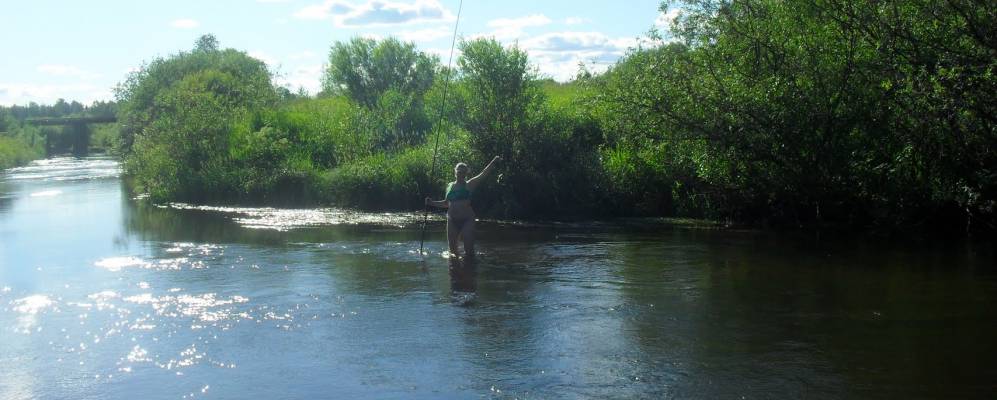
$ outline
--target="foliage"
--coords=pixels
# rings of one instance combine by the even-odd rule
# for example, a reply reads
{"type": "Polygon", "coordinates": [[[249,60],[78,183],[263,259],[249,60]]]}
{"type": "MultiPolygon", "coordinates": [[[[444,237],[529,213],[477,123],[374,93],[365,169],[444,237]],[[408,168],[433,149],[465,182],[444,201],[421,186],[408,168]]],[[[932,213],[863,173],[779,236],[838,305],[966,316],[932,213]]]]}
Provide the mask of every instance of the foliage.
{"type": "Polygon", "coordinates": [[[421,135],[431,127],[427,114],[423,113],[424,96],[433,84],[439,64],[438,59],[417,50],[414,44],[401,42],[394,38],[379,40],[357,37],[347,42],[337,42],[332,46],[329,56],[329,64],[323,76],[323,96],[344,95],[365,108],[367,117],[381,134],[380,146],[409,146],[417,144],[422,139],[421,135]]]}
{"type": "Polygon", "coordinates": [[[347,42],[336,42],[332,47],[329,57],[329,64],[323,78],[323,91],[329,94],[344,94],[355,101],[368,107],[375,107],[387,91],[394,90],[400,94],[421,96],[432,84],[438,60],[417,50],[413,43],[403,43],[392,37],[378,41],[370,38],[356,37],[347,42]]]}
{"type": "Polygon", "coordinates": [[[709,0],[683,2],[683,12],[672,32],[679,42],[651,49],[636,49],[601,79],[597,109],[607,136],[603,160],[614,181],[632,187],[623,177],[653,184],[631,195],[636,198],[656,195],[741,220],[762,220],[803,225],[830,222],[856,225],[869,220],[882,224],[912,224],[942,208],[964,209],[969,216],[993,215],[994,124],[993,85],[994,50],[992,33],[978,27],[993,25],[993,14],[972,2],[889,1],[871,3],[755,0],[734,2],[709,0]]]}
{"type": "Polygon", "coordinates": [[[495,154],[504,157],[503,178],[499,182],[483,185],[475,201],[490,213],[510,217],[564,215],[593,212],[598,206],[602,190],[594,142],[598,137],[596,123],[584,113],[575,113],[565,108],[550,105],[524,51],[515,47],[506,48],[492,38],[460,42],[462,54],[458,60],[461,76],[458,102],[463,109],[463,118],[459,120],[471,134],[470,145],[473,151],[471,162],[480,166],[495,154]],[[589,190],[571,190],[585,185],[589,190]]]}
{"type": "Polygon", "coordinates": [[[260,169],[246,165],[231,157],[229,150],[229,135],[247,115],[275,104],[277,95],[270,81],[270,73],[262,62],[234,49],[217,50],[216,42],[210,38],[200,38],[196,50],[156,60],[130,75],[117,91],[120,107],[121,136],[127,171],[138,189],[148,192],[155,200],[178,199],[200,201],[222,198],[241,198],[249,194],[243,182],[259,178],[260,169]]]}
{"type": "Polygon", "coordinates": [[[25,124],[17,119],[10,109],[0,107],[0,169],[23,165],[30,161],[44,156],[44,140],[39,129],[29,124],[25,124]]]}
{"type": "MultiPolygon", "coordinates": [[[[59,98],[53,105],[39,104],[32,102],[25,106],[13,105],[8,107],[0,106],[0,132],[7,132],[9,136],[20,137],[27,147],[38,150],[28,152],[27,161],[42,157],[47,153],[52,154],[68,153],[72,150],[76,133],[73,126],[45,126],[37,127],[30,120],[38,118],[58,118],[87,116],[92,117],[115,116],[117,108],[116,102],[96,101],[89,105],[84,105],[76,101],[68,101],[59,98]]],[[[118,129],[116,125],[104,124],[91,126],[96,139],[91,140],[91,148],[102,151],[111,151],[118,140],[118,129]]]]}
{"type": "Polygon", "coordinates": [[[264,65],[233,49],[220,50],[214,37],[201,38],[195,50],[152,62],[119,87],[125,167],[139,187],[159,199],[329,203],[371,209],[420,208],[424,194],[439,198],[452,165],[460,160],[479,168],[495,154],[504,157],[494,178],[475,192],[475,208],[484,216],[542,218],[603,215],[687,216],[795,226],[848,225],[906,229],[939,226],[955,229],[994,229],[997,202],[997,163],[994,94],[994,14],[977,2],[909,0],[861,3],[826,0],[693,0],[680,3],[682,11],[668,34],[654,33],[601,76],[583,69],[574,81],[562,83],[539,79],[525,51],[488,39],[462,41],[457,67],[451,72],[407,42],[358,38],[332,46],[322,94],[314,99],[274,88],[264,65]],[[436,138],[441,138],[441,155],[433,165],[436,138]]]}
{"type": "Polygon", "coordinates": [[[12,136],[5,133],[0,134],[0,169],[23,165],[32,160],[39,158],[44,155],[43,149],[38,145],[32,145],[21,138],[17,136],[12,136]]]}
{"type": "Polygon", "coordinates": [[[396,153],[379,153],[343,164],[323,175],[322,186],[325,190],[324,197],[332,203],[369,210],[416,209],[422,206],[423,195],[440,196],[449,176],[445,173],[449,166],[456,164],[467,152],[468,132],[450,129],[453,132],[440,132],[450,137],[449,145],[443,148],[437,156],[436,175],[430,179],[433,157],[433,149],[431,144],[425,144],[409,148],[396,153]]]}
{"type": "MultiPolygon", "coordinates": [[[[122,126],[121,139],[124,154],[131,154],[133,144],[138,136],[153,134],[145,131],[162,117],[168,117],[181,105],[170,101],[178,98],[163,95],[171,92],[177,95],[176,88],[192,75],[201,74],[200,81],[204,87],[191,87],[213,94],[221,107],[227,110],[244,109],[258,109],[271,106],[277,101],[277,94],[271,82],[271,76],[264,63],[249,56],[244,52],[232,49],[217,50],[217,40],[209,36],[198,39],[198,45],[192,52],[182,52],[168,58],[158,58],[129,75],[115,90],[119,105],[119,122],[122,126]]],[[[194,81],[188,81],[187,85],[193,85],[194,81]]]]}

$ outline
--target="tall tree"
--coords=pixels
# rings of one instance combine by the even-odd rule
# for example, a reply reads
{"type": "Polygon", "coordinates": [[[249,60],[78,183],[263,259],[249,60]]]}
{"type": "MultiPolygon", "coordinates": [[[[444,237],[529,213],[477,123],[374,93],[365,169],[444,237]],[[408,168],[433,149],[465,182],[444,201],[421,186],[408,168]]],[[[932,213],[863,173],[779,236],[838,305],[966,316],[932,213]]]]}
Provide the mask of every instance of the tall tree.
{"type": "Polygon", "coordinates": [[[393,37],[379,41],[367,38],[356,37],[347,42],[336,42],[329,53],[329,65],[323,76],[323,93],[343,93],[359,103],[369,107],[375,107],[384,93],[391,89],[406,95],[414,95],[420,97],[431,87],[438,64],[437,58],[417,50],[414,44],[401,42],[393,37]]]}

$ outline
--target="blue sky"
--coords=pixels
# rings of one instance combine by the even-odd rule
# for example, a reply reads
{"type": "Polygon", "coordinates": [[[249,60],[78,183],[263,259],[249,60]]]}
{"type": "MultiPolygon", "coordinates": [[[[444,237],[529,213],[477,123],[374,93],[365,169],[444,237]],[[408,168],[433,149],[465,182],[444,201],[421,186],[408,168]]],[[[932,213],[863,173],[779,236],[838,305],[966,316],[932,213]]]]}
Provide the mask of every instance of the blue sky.
{"type": "MultiPolygon", "coordinates": [[[[438,54],[445,64],[459,1],[453,0],[178,0],[167,2],[126,1],[4,0],[1,5],[0,36],[5,39],[0,64],[0,105],[54,102],[58,97],[85,102],[112,99],[114,86],[145,61],[192,48],[196,38],[205,33],[215,34],[222,46],[243,50],[264,61],[278,74],[277,83],[296,89],[301,86],[315,94],[330,45],[357,35],[379,38],[391,35],[416,43],[420,49],[438,54]]],[[[614,62],[654,25],[662,26],[675,13],[658,13],[659,0],[578,1],[502,0],[465,0],[458,33],[465,38],[491,36],[509,45],[516,43],[529,52],[531,60],[542,74],[561,80],[571,78],[582,61],[598,72],[614,62]]]]}

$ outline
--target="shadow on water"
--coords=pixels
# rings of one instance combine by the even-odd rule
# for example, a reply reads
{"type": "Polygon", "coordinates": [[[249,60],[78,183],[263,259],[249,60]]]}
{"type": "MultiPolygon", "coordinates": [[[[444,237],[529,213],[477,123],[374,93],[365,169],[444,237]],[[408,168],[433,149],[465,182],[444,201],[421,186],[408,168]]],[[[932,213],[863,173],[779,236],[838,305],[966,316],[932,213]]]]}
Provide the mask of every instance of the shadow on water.
{"type": "Polygon", "coordinates": [[[11,208],[13,201],[13,196],[10,192],[9,184],[4,181],[0,181],[0,218],[2,218],[11,208]]]}
{"type": "Polygon", "coordinates": [[[448,261],[448,270],[450,278],[450,285],[451,295],[455,304],[463,306],[470,305],[474,300],[477,290],[477,268],[473,257],[461,259],[456,257],[450,257],[448,261]]]}
{"type": "MultiPolygon", "coordinates": [[[[997,298],[993,249],[971,243],[913,247],[858,239],[817,240],[785,234],[669,229],[627,231],[605,226],[519,226],[488,222],[481,224],[483,255],[473,262],[415,254],[418,227],[387,219],[387,223],[292,226],[282,230],[245,219],[254,212],[161,207],[125,200],[125,223],[132,235],[146,241],[238,244],[261,249],[255,262],[286,266],[294,263],[324,265],[328,282],[343,293],[360,293],[374,299],[412,298],[456,305],[458,325],[437,333],[448,337],[459,360],[475,367],[467,372],[473,390],[492,389],[495,383],[521,394],[531,390],[568,396],[600,396],[608,386],[620,397],[702,398],[735,397],[748,393],[765,397],[820,398],[845,396],[876,397],[959,394],[971,397],[995,388],[997,367],[991,358],[969,356],[974,353],[996,355],[997,311],[989,307],[997,298]]],[[[439,254],[444,247],[441,223],[432,224],[430,249],[439,254]]],[[[265,218],[281,218],[280,210],[257,213],[265,218]]],[[[296,285],[275,275],[270,284],[296,285]]],[[[296,211],[290,219],[315,220],[296,211]]]]}
{"type": "Polygon", "coordinates": [[[334,209],[295,210],[177,205],[161,207],[126,197],[118,180],[106,178],[116,167],[102,161],[77,161],[92,172],[78,174],[65,159],[22,171],[19,180],[0,180],[0,258],[0,327],[0,364],[0,389],[40,398],[126,398],[155,385],[164,399],[200,391],[222,397],[557,398],[810,398],[983,397],[995,391],[997,379],[997,275],[993,245],[973,243],[908,246],[854,238],[823,240],[783,234],[686,229],[667,226],[633,229],[603,223],[545,224],[482,222],[479,226],[479,254],[472,263],[444,257],[445,237],[440,219],[431,222],[426,255],[418,253],[419,224],[407,213],[366,214],[334,209]]]}

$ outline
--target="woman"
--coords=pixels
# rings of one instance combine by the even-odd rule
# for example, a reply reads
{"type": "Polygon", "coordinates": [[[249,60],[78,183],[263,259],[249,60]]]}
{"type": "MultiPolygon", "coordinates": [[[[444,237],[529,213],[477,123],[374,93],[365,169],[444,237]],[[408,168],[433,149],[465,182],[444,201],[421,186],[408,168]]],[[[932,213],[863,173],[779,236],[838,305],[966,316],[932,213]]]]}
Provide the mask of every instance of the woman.
{"type": "Polygon", "coordinates": [[[474,257],[474,237],[475,215],[470,203],[472,192],[476,190],[478,186],[492,171],[496,163],[502,159],[496,155],[489,164],[475,177],[467,180],[468,166],[464,163],[459,163],[454,167],[455,181],[450,183],[447,187],[445,200],[432,201],[428,196],[425,200],[426,205],[447,209],[447,234],[450,256],[455,258],[458,254],[458,240],[462,238],[466,257],[474,257]]]}

